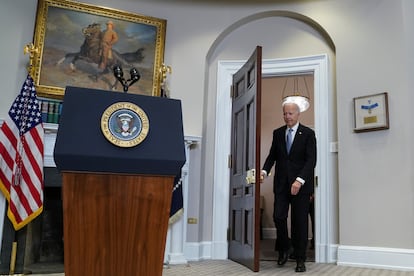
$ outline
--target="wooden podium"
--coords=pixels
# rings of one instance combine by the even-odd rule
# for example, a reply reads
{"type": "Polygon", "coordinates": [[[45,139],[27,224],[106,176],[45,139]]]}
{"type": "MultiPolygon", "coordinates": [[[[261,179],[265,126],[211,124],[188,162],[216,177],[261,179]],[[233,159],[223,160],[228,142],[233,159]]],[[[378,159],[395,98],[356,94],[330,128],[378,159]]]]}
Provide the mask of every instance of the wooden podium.
{"type": "Polygon", "coordinates": [[[64,262],[65,276],[104,275],[128,275],[151,276],[162,275],[165,245],[174,178],[180,171],[185,161],[184,139],[182,127],[181,105],[179,101],[161,98],[98,90],[69,87],[65,91],[64,103],[55,146],[54,156],[56,165],[62,173],[62,185],[64,232],[64,262]],[[108,141],[101,130],[101,117],[107,107],[120,102],[137,104],[147,115],[150,123],[148,134],[144,141],[134,147],[122,148],[108,141]]]}

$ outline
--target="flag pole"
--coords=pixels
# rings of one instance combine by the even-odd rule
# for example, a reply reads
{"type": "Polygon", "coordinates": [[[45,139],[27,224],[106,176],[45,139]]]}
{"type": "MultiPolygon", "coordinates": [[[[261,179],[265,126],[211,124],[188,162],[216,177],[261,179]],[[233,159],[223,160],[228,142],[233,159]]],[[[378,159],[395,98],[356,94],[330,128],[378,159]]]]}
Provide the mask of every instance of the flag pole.
{"type": "MultiPolygon", "coordinates": [[[[10,262],[10,269],[9,273],[10,275],[14,275],[15,270],[15,266],[17,250],[17,244],[16,237],[15,238],[15,239],[12,243],[11,257],[10,262]]],[[[16,231],[15,233],[15,237],[16,235],[16,231]]]]}
{"type": "Polygon", "coordinates": [[[30,76],[33,76],[33,73],[32,75],[34,68],[33,64],[34,62],[34,56],[39,52],[37,47],[35,47],[33,43],[29,43],[24,47],[24,51],[23,49],[25,55],[28,54],[29,54],[29,64],[27,68],[27,70],[30,76]]]}
{"type": "Polygon", "coordinates": [[[14,230],[14,240],[12,243],[12,247],[10,261],[10,266],[9,275],[17,276],[21,276],[25,275],[22,271],[22,273],[15,274],[16,261],[17,257],[17,249],[18,243],[17,241],[18,231],[14,230]]]}
{"type": "MultiPolygon", "coordinates": [[[[33,43],[30,43],[25,46],[23,52],[24,50],[24,55],[29,54],[29,65],[27,69],[29,75],[32,76],[34,55],[38,53],[38,49],[35,47],[33,43]]],[[[14,275],[15,271],[17,252],[17,232],[18,231],[14,230],[14,239],[12,243],[12,246],[10,260],[10,264],[9,275],[14,275]]],[[[19,275],[24,275],[22,274],[16,274],[19,275]]]]}

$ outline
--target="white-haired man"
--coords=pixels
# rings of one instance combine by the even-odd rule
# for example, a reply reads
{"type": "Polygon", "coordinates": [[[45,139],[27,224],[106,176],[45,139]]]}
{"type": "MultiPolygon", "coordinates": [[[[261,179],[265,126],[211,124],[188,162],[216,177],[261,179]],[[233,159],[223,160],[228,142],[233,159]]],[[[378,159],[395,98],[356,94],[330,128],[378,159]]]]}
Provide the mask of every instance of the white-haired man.
{"type": "Polygon", "coordinates": [[[296,260],[295,272],[305,272],[306,268],[305,263],[308,240],[308,224],[309,202],[310,197],[314,190],[314,169],[316,165],[316,141],[315,134],[313,130],[299,123],[300,110],[298,105],[294,103],[285,103],[283,106],[283,116],[285,125],[273,131],[273,137],[272,144],[262,170],[262,176],[266,178],[274,164],[275,166],[275,173],[273,186],[274,198],[274,211],[273,216],[277,234],[276,244],[275,248],[279,252],[278,265],[282,266],[286,263],[289,257],[289,251],[292,246],[296,260]],[[291,238],[289,239],[287,223],[289,205],[291,208],[291,238]]]}

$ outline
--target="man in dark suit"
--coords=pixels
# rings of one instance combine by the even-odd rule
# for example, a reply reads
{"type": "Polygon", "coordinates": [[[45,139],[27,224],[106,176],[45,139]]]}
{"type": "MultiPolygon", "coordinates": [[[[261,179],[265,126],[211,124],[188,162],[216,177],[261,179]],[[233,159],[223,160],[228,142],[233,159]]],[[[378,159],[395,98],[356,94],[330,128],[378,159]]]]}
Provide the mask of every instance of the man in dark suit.
{"type": "Polygon", "coordinates": [[[275,165],[275,171],[273,191],[274,193],[274,211],[273,215],[277,233],[276,245],[276,249],[279,253],[278,265],[282,266],[287,262],[289,255],[289,249],[293,246],[297,264],[295,270],[297,272],[302,272],[306,271],[305,262],[307,243],[308,245],[308,224],[309,202],[310,196],[314,190],[314,170],[316,163],[316,141],[315,134],[313,130],[299,123],[300,110],[297,104],[293,103],[285,103],[283,106],[283,117],[286,125],[274,130],[272,144],[268,155],[265,161],[262,172],[262,176],[267,177],[273,165],[275,165]],[[291,239],[289,239],[287,223],[289,204],[291,207],[291,239]]]}

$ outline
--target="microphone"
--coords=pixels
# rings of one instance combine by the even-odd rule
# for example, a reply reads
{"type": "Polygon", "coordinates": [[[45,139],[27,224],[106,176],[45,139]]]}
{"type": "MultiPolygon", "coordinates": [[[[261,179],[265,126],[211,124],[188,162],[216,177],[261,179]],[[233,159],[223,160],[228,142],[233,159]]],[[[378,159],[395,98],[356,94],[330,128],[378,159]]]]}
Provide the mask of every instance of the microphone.
{"type": "Polygon", "coordinates": [[[125,80],[123,72],[122,67],[118,65],[115,65],[113,68],[113,73],[116,79],[122,84],[124,92],[127,92],[129,87],[130,86],[135,83],[139,80],[141,76],[139,72],[136,68],[131,68],[130,71],[130,79],[126,80],[125,80]]]}
{"type": "Polygon", "coordinates": [[[136,82],[141,78],[141,76],[139,72],[136,68],[131,68],[130,73],[131,79],[128,81],[130,81],[129,86],[130,86],[136,82]]]}

